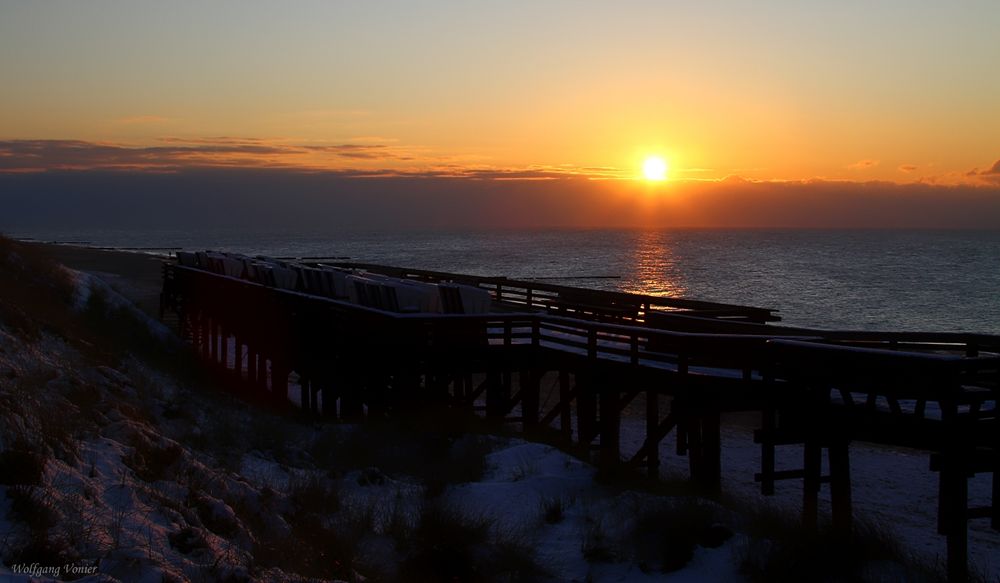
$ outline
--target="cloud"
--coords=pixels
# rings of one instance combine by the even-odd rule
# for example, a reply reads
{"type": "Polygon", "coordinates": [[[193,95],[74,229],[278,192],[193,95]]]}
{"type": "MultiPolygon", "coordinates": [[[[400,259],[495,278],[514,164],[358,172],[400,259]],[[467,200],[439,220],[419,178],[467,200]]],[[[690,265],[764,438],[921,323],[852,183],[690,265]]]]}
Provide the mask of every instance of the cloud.
{"type": "Polygon", "coordinates": [[[392,143],[295,143],[288,140],[218,136],[201,138],[164,137],[158,145],[135,146],[73,140],[0,140],[0,173],[14,173],[64,171],[122,171],[179,172],[186,169],[213,168],[276,169],[333,173],[344,176],[366,177],[379,176],[407,176],[427,178],[461,178],[479,180],[546,180],[582,176],[591,179],[621,178],[624,172],[613,167],[533,166],[522,168],[506,168],[456,161],[434,156],[419,148],[408,148],[392,143]]]}
{"type": "Polygon", "coordinates": [[[114,120],[114,124],[125,125],[156,125],[168,123],[173,120],[166,117],[155,115],[140,115],[138,116],[134,116],[119,118],[114,120]]]}
{"type": "Polygon", "coordinates": [[[301,146],[304,150],[335,155],[347,158],[366,159],[381,159],[385,158],[388,151],[388,146],[383,144],[339,144],[335,145],[311,146],[301,146]]]}
{"type": "Polygon", "coordinates": [[[1000,159],[998,159],[991,167],[985,170],[979,171],[977,167],[966,173],[966,176],[974,178],[987,183],[1000,184],[1000,159]]]}
{"type": "Polygon", "coordinates": [[[905,173],[910,173],[918,169],[918,166],[911,164],[903,164],[897,167],[899,171],[905,173]]]}
{"type": "Polygon", "coordinates": [[[864,170],[868,169],[873,168],[879,165],[879,160],[864,159],[852,164],[848,165],[847,168],[854,170],[864,170]]]}
{"type": "Polygon", "coordinates": [[[0,140],[0,172],[36,172],[66,170],[124,170],[177,171],[184,168],[238,167],[271,168],[293,168],[305,170],[321,170],[341,168],[348,162],[412,161],[418,158],[417,151],[390,144],[367,143],[313,144],[304,145],[278,140],[221,136],[206,138],[162,138],[157,145],[132,146],[120,144],[71,140],[0,140]]]}

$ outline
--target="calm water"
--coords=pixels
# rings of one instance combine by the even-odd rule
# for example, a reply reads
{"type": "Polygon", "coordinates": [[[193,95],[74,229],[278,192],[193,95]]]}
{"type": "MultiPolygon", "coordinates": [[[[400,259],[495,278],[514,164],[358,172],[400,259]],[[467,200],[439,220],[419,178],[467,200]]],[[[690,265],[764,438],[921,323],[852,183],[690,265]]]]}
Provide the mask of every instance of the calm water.
{"type": "Polygon", "coordinates": [[[817,231],[795,230],[534,230],[528,231],[444,232],[268,233],[224,232],[12,232],[8,234],[49,240],[86,241],[96,245],[123,247],[157,246],[196,249],[212,248],[277,256],[347,256],[354,260],[485,275],[504,275],[520,278],[613,275],[619,278],[566,280],[560,283],[778,308],[785,323],[805,326],[860,329],[970,331],[1000,334],[1000,231],[817,231]]]}

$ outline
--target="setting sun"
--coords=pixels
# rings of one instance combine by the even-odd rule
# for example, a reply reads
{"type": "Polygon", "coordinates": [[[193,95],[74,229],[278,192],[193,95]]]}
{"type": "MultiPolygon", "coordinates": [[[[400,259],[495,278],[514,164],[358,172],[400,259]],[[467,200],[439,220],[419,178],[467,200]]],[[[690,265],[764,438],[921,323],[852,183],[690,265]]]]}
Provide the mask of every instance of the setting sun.
{"type": "Polygon", "coordinates": [[[656,181],[661,181],[667,178],[668,167],[667,163],[662,157],[652,156],[645,159],[643,166],[643,175],[647,180],[656,181]]]}

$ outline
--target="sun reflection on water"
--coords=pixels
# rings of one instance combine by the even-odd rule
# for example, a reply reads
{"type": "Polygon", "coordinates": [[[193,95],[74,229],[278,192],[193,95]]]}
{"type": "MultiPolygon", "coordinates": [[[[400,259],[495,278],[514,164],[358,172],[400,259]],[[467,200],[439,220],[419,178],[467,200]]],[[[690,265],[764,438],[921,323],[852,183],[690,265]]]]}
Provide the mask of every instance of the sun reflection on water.
{"type": "Polygon", "coordinates": [[[682,297],[688,292],[677,264],[678,258],[672,246],[669,234],[664,232],[650,231],[637,231],[635,237],[632,252],[631,272],[622,275],[621,290],[626,292],[665,297],[682,297]]]}

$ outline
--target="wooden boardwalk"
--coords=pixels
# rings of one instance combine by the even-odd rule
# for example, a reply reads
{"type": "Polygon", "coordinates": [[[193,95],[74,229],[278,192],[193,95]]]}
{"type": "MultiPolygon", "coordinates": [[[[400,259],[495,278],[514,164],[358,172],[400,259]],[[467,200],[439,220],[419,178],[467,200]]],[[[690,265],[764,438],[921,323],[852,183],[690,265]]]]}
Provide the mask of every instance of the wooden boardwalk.
{"type": "Polygon", "coordinates": [[[759,412],[761,426],[754,436],[762,449],[762,466],[757,478],[765,494],[773,494],[776,480],[800,480],[803,485],[803,521],[816,525],[820,487],[829,484],[834,528],[849,533],[852,519],[849,443],[854,440],[914,447],[931,453],[931,468],[939,474],[939,533],[947,537],[949,579],[959,581],[967,578],[967,520],[984,518],[1000,531],[1000,424],[997,420],[1000,337],[975,334],[835,332],[776,326],[773,310],[585,289],[547,283],[472,276],[362,264],[338,263],[325,266],[428,284],[465,285],[489,292],[490,311],[468,315],[442,294],[446,313],[404,313],[391,301],[350,301],[317,284],[308,262],[276,268],[299,273],[279,286],[262,276],[253,282],[200,257],[185,264],[165,263],[162,304],[201,354],[240,386],[284,404],[296,384],[296,401],[311,414],[351,420],[398,415],[432,404],[464,408],[501,423],[514,423],[530,435],[549,434],[597,461],[604,469],[658,475],[661,443],[669,433],[676,432],[677,453],[688,456],[691,479],[709,495],[719,492],[721,476],[720,414],[730,411],[759,412]],[[623,451],[621,440],[622,411],[631,404],[645,401],[645,440],[636,451],[623,451]],[[992,506],[969,508],[968,478],[975,473],[993,474],[992,506]],[[775,448],[792,444],[804,446],[802,469],[775,469],[775,448]],[[829,476],[821,475],[823,449],[828,455],[829,476]]]}

